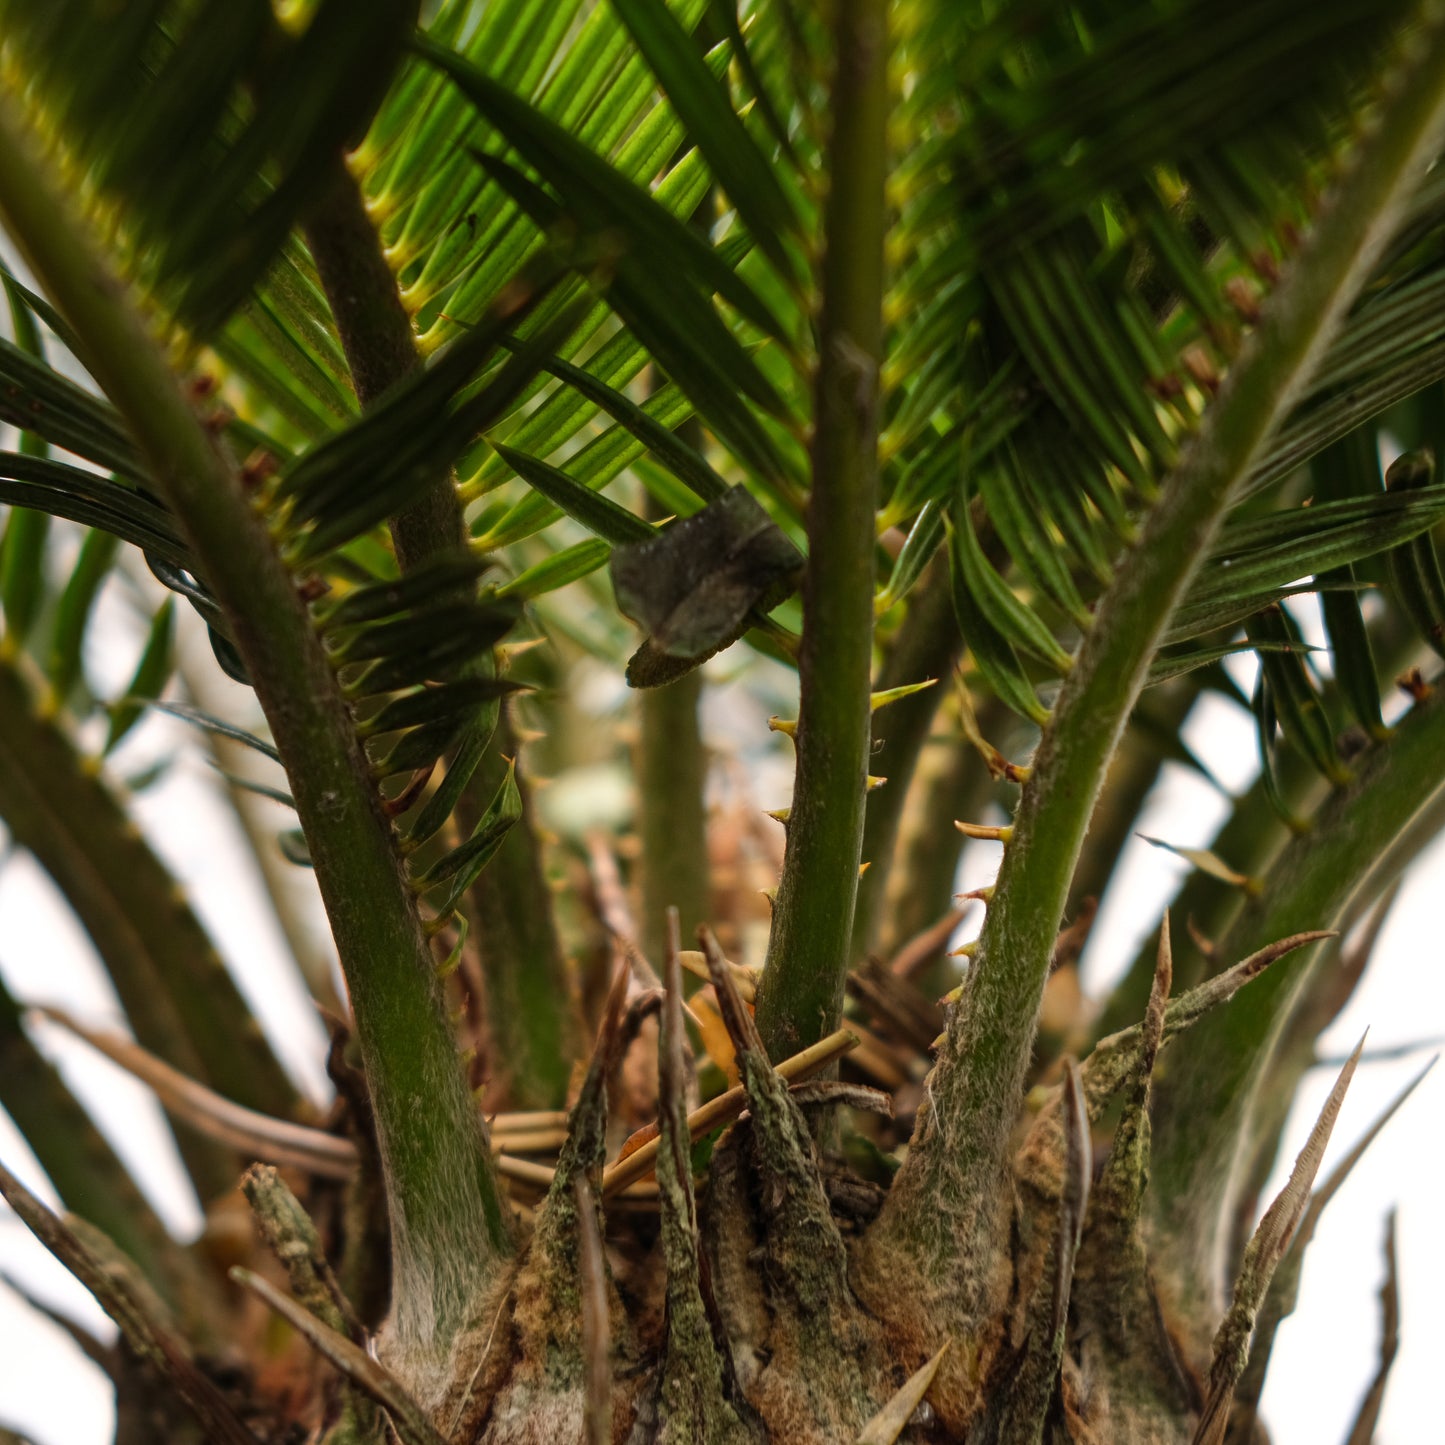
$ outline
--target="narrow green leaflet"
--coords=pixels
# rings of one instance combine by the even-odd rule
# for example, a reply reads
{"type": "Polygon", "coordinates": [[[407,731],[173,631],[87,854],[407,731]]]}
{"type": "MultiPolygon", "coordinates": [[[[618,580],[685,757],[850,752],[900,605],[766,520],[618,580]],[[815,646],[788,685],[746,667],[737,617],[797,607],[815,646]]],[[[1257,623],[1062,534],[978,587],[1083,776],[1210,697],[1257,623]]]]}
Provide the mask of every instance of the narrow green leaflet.
{"type": "Polygon", "coordinates": [[[697,451],[682,440],[674,430],[664,425],[624,394],[608,386],[591,373],[560,358],[552,357],[545,362],[546,369],[597,406],[638,440],[704,502],[716,500],[728,491],[727,484],[697,451]]]}
{"type": "Polygon", "coordinates": [[[118,540],[105,531],[91,531],[86,536],[73,571],[61,595],[45,664],[46,674],[56,697],[66,699],[81,679],[84,635],[99,591],[113,564],[118,550],[118,540]]]}
{"type": "Polygon", "coordinates": [[[148,497],[101,473],[46,458],[0,452],[0,500],[14,507],[26,507],[107,531],[180,567],[190,566],[189,550],[176,532],[169,511],[148,497]]]}
{"type": "Polygon", "coordinates": [[[958,529],[949,526],[950,570],[954,608],[967,649],[985,680],[1004,704],[1042,727],[1050,716],[1024,671],[1011,643],[982,612],[965,580],[958,529]]]}
{"type": "Polygon", "coordinates": [[[1273,605],[1246,621],[1246,632],[1251,641],[1267,644],[1259,650],[1262,677],[1266,679],[1275,713],[1287,739],[1294,743],[1316,768],[1337,787],[1349,782],[1352,774],[1339,758],[1334,741],[1335,731],[1324,709],[1323,702],[1299,655],[1303,648],[1289,619],[1281,608],[1273,605]]]}
{"type": "MultiPolygon", "coordinates": [[[[44,595],[45,573],[45,546],[51,520],[47,512],[12,507],[0,541],[0,604],[3,608],[6,631],[12,645],[23,644],[34,623],[44,595]]],[[[26,356],[44,363],[44,349],[39,330],[23,289],[7,272],[0,272],[9,304],[12,326],[18,348],[26,356]]],[[[21,455],[46,458],[50,449],[43,437],[21,424],[19,448],[21,455]]]]}
{"type": "Polygon", "coordinates": [[[694,231],[654,201],[646,191],[623,178],[602,158],[553,121],[460,56],[421,36],[415,42],[420,53],[450,77],[523,158],[591,221],[602,227],[616,228],[643,258],[667,257],[673,270],[680,266],[733,305],[739,313],[767,334],[786,342],[786,332],[753,291],[694,231]]]}
{"type": "Polygon", "coordinates": [[[0,338],[0,419],[103,468],[142,481],[147,475],[138,453],[113,407],[47,366],[42,358],[0,338]]]}
{"type": "MultiPolygon", "coordinates": [[[[677,273],[675,256],[651,264],[636,249],[624,249],[612,259],[612,275],[606,289],[609,302],[653,359],[688,397],[697,411],[742,462],[775,486],[786,486],[790,473],[786,458],[743,399],[748,398],[773,415],[783,417],[787,412],[775,389],[721,319],[711,303],[685,273],[677,273]]],[[[519,171],[492,157],[477,154],[477,159],[506,190],[544,234],[555,235],[570,227],[560,205],[519,171]]]]}
{"type": "Polygon", "coordinates": [[[438,599],[452,595],[474,583],[493,565],[490,559],[469,552],[458,555],[433,559],[402,577],[352,589],[318,610],[318,621],[327,630],[359,625],[418,609],[438,599]]]}
{"type": "Polygon", "coordinates": [[[280,764],[280,756],[273,744],[239,727],[191,705],[171,702],[152,702],[153,708],[203,730],[242,744],[280,764]]]}
{"type": "Polygon", "coordinates": [[[521,690],[523,685],[504,679],[487,676],[461,678],[441,686],[431,686],[394,698],[358,727],[362,735],[369,738],[468,714],[477,706],[521,690]]]}
{"type": "Polygon", "coordinates": [[[411,851],[428,841],[445,825],[482,758],[496,728],[500,711],[499,701],[494,700],[481,705],[446,768],[443,779],[406,831],[405,847],[411,851]]]}
{"type": "Polygon", "coordinates": [[[796,232],[798,219],[778,180],[771,160],[761,151],[734,108],[728,94],[704,62],[698,41],[684,30],[662,0],[613,0],[613,6],[630,32],[688,133],[759,245],[785,277],[796,277],[796,266],[782,239],[796,232]]]}
{"type": "Polygon", "coordinates": [[[546,462],[497,443],[496,451],[527,484],[597,536],[612,544],[632,543],[651,539],[655,532],[652,525],[546,462]]]}
{"type": "Polygon", "coordinates": [[[167,596],[153,619],[139,662],[125,694],[110,707],[108,731],[102,754],[108,755],[140,718],[146,704],[157,698],[171,675],[173,658],[174,616],[174,597],[167,596]]]}
{"type": "Polygon", "coordinates": [[[528,600],[561,588],[590,574],[606,564],[612,552],[612,544],[600,537],[594,537],[568,547],[528,568],[496,590],[497,597],[514,597],[528,600]]]}
{"type": "Polygon", "coordinates": [[[953,508],[951,523],[955,559],[962,585],[971,593],[978,611],[986,617],[997,632],[1057,672],[1066,672],[1072,664],[1072,659],[1040,618],[1018,598],[985,557],[973,528],[966,494],[962,501],[953,508]]]}
{"type": "Polygon", "coordinates": [[[887,583],[875,602],[875,610],[881,613],[902,599],[911,589],[945,538],[945,505],[937,500],[926,503],[915,519],[896,558],[887,583]]]}
{"type": "Polygon", "coordinates": [[[437,918],[448,917],[494,855],[510,829],[522,817],[522,803],[515,777],[515,760],[509,766],[505,777],[470,838],[444,856],[413,883],[419,892],[426,893],[444,884],[450,884],[447,894],[437,908],[437,918]]]}
{"type": "Polygon", "coordinates": [[[1222,625],[1232,625],[1286,594],[1290,584],[1308,576],[1328,573],[1382,552],[1396,556],[1445,514],[1445,486],[1430,486],[1407,492],[1378,494],[1301,508],[1225,529],[1171,624],[1168,641],[1180,641],[1222,625]]]}

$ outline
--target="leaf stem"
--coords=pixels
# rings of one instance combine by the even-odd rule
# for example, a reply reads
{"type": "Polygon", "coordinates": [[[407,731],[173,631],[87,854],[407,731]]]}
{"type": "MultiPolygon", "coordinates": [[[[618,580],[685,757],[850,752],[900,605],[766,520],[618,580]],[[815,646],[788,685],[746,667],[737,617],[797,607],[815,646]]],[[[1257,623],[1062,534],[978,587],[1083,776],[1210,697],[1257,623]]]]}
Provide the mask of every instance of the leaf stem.
{"type": "Polygon", "coordinates": [[[0,215],[32,270],[84,344],[86,366],[126,419],[228,619],[283,758],[344,969],[375,1113],[387,1181],[393,1240],[395,1346],[417,1377],[444,1368],[447,1344],[466,1323],[511,1245],[481,1124],[461,1073],[420,920],[348,709],[295,584],[226,458],[192,411],[163,355],[113,274],[107,270],[50,184],[8,106],[0,114],[0,215]]]}
{"type": "Polygon", "coordinates": [[[1045,730],[1018,811],[965,995],[953,1016],[904,1167],[895,1181],[878,1227],[881,1237],[912,1245],[924,1266],[945,1274],[959,1258],[991,1258],[1007,1218],[995,1208],[1030,1059],[1037,1017],[1057,930],[1087,825],[1122,728],[1145,680],[1149,659],[1236,491],[1303,387],[1387,243],[1436,149],[1445,119],[1445,23],[1425,19],[1406,37],[1410,52],[1373,133],[1360,148],[1217,398],[1202,430],[1167,484],[1099,606],[1045,730]]]}
{"type": "Polygon", "coordinates": [[[869,709],[880,360],[882,355],[888,46],[887,0],[839,0],[834,25],[837,55],[827,166],[832,185],[826,202],[821,316],[812,455],[813,485],[808,511],[809,560],[803,588],[804,626],[799,662],[801,689],[797,768],[784,867],[758,1004],[758,1024],[770,1056],[791,1054],[834,1028],[841,1012],[861,852],[870,727],[869,709]]]}
{"type": "MultiPolygon", "coordinates": [[[[581,1047],[532,808],[528,805],[468,894],[485,984],[492,1041],[508,1073],[512,1103],[522,1107],[552,1107],[564,1102],[571,1066],[581,1047]]],[[[355,180],[338,164],[326,201],[307,227],[308,242],[337,325],[358,399],[365,409],[420,364],[414,331],[355,180]]],[[[463,507],[450,470],[440,472],[389,525],[400,570],[404,573],[433,558],[468,546],[463,507]]],[[[463,793],[455,815],[466,834],[476,824],[518,750],[504,704],[501,719],[481,765],[463,793]]]]}
{"type": "MultiPolygon", "coordinates": [[[[327,181],[325,195],[305,227],[307,242],[335,320],[358,401],[364,410],[421,365],[413,330],[356,181],[338,158],[327,181]]],[[[422,489],[412,505],[393,519],[391,529],[399,564],[403,573],[440,552],[458,548],[464,537],[462,506],[450,477],[444,476],[422,489]]]]}

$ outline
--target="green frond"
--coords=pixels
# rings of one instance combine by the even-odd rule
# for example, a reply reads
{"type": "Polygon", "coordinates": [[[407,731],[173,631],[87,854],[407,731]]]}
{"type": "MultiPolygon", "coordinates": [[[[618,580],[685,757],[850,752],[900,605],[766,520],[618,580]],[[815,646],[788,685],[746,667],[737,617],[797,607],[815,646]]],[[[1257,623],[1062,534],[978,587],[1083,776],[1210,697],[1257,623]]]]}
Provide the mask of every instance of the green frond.
{"type": "Polygon", "coordinates": [[[52,6],[5,5],[6,68],[41,125],[50,132],[71,175],[88,189],[97,208],[109,207],[142,282],[164,294],[175,313],[200,334],[211,334],[246,296],[272,260],[339,149],[362,132],[380,101],[417,14],[412,0],[327,0],[313,8],[302,33],[283,32],[267,0],[160,0],[119,8],[93,0],[64,0],[52,6]]]}

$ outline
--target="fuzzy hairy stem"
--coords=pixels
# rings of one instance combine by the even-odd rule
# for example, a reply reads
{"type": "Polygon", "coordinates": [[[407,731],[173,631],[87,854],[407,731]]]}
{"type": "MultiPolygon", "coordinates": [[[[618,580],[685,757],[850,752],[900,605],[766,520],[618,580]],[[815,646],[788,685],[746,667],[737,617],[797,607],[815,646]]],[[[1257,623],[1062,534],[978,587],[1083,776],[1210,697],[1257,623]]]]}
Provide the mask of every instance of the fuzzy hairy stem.
{"type": "Polygon", "coordinates": [[[281,753],[343,965],[376,1114],[392,1224],[396,1342],[418,1379],[433,1371],[511,1247],[485,1137],[460,1069],[420,919],[347,706],[297,588],[227,460],[192,412],[164,357],[126,296],[51,187],[8,110],[0,118],[0,214],[35,275],[83,343],[87,364],[100,387],[125,417],[230,624],[281,753]]]}
{"type": "MultiPolygon", "coordinates": [[[[1007,1220],[996,1208],[1054,942],[1089,819],[1125,722],[1144,681],[1150,658],[1236,491],[1296,398],[1387,243],[1437,147],[1445,116],[1445,26],[1432,15],[1407,37],[1411,52],[1372,135],[1363,143],[1229,376],[1203,428],[1172,475],[1097,610],[1043,734],[1017,814],[964,998],[954,1014],[907,1159],[878,1225],[882,1238],[905,1244],[929,1270],[948,1271],[960,1257],[992,1258],[1007,1220]]],[[[966,1298],[973,1286],[959,1285],[960,1304],[967,1315],[985,1302],[966,1298]]]]}
{"type": "MultiPolygon", "coordinates": [[[[230,779],[244,776],[251,754],[246,745],[217,733],[206,733],[206,745],[223,777],[228,802],[247,842],[276,921],[312,999],[335,1014],[342,1011],[335,987],[330,947],[310,915],[308,885],[299,869],[284,857],[276,843],[273,805],[230,779]]],[[[222,716],[226,705],[208,656],[193,662],[183,654],[177,672],[190,699],[206,712],[222,716]]]]}
{"type": "MultiPolygon", "coordinates": [[[[1245,1006],[1231,1004],[1204,1021],[1180,1047],[1166,1086],[1161,1086],[1155,1113],[1153,1220],[1160,1246],[1161,1272],[1184,1300],[1219,1301],[1238,1192],[1246,1182],[1256,1137],[1245,1125],[1257,1107],[1260,1086],[1295,1001],[1311,972],[1305,955],[1271,971],[1255,985],[1245,1006]]],[[[1416,817],[1432,807],[1445,783],[1440,761],[1445,740],[1445,698],[1438,693],[1407,716],[1394,739],[1375,748],[1359,765],[1356,782],[1330,799],[1308,833],[1294,839],[1271,873],[1268,890],[1243,910],[1224,943],[1226,953],[1307,928],[1332,928],[1356,898],[1373,891],[1390,857],[1390,846],[1416,817]]]]}
{"type": "Polygon", "coordinates": [[[826,203],[819,360],[816,380],[812,487],[808,518],[809,559],[803,588],[804,626],[799,662],[801,692],[796,775],[785,860],[758,1004],[758,1025],[772,1057],[793,1053],[831,1031],[840,1017],[861,852],[870,727],[869,692],[877,473],[878,383],[882,344],[888,47],[887,0],[840,0],[834,24],[836,63],[827,165],[832,184],[826,203]]]}

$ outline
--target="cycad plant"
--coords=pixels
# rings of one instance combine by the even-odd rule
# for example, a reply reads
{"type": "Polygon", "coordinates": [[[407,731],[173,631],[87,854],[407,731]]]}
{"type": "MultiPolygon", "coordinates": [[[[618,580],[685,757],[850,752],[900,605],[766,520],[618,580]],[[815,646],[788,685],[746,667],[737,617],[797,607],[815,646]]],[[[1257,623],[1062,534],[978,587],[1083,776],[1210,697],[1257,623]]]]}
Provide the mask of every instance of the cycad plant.
{"type": "Polygon", "coordinates": [[[0,212],[13,247],[0,412],[19,438],[1,460],[0,816],[71,901],[108,969],[134,1038],[67,1024],[155,1088],[202,1201],[245,1193],[255,1237],[228,1250],[170,1238],[3,1000],[0,1094],[70,1212],[57,1216],[3,1173],[5,1198],[116,1320],[117,1439],[242,1442],[1258,1442],[1261,1377],[1329,1181],[1310,1195],[1353,1058],[1283,1192],[1253,1224],[1290,1099],[1360,972],[1397,878],[1445,819],[1445,704],[1426,676],[1445,647],[1445,585],[1431,533],[1445,518],[1430,451],[1445,415],[1445,20],[1437,6],[1358,0],[832,0],[443,0],[10,0],[1,7],[0,212]],[[295,822],[261,850],[313,871],[341,970],[305,968],[332,1027],[330,1112],[306,1109],[197,920],[127,815],[122,737],[161,707],[196,723],[196,747],[256,749],[295,822]],[[1253,709],[1263,766],[1134,967],[1102,1008],[1066,1007],[1082,934],[1185,717],[1207,691],[1253,709]],[[699,667],[728,647],[721,667],[764,690],[796,674],[795,786],[779,830],[745,788],[705,815],[699,667]],[[579,665],[634,687],[636,815],[628,837],[543,830],[528,779],[598,753],[571,686],[579,665]],[[96,694],[81,663],[94,599],[116,569],[154,615],[129,684],[96,694]],[[954,876],[965,835],[1003,845],[980,936],[950,964],[954,876]],[[183,613],[208,629],[217,673],[174,676],[170,638],[183,613]],[[1303,642],[1301,595],[1317,594],[1329,655],[1303,642]],[[1225,661],[1257,654],[1252,698],[1225,661]]]}

